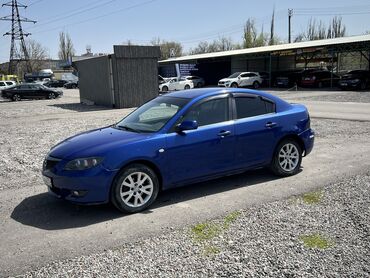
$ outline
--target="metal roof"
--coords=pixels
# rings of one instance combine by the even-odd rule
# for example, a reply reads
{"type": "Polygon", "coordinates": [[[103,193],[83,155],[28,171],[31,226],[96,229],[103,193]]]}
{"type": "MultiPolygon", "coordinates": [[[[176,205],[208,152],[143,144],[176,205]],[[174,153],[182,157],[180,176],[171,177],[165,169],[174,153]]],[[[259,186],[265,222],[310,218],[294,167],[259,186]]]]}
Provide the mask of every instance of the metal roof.
{"type": "Polygon", "coordinates": [[[331,39],[309,41],[293,43],[251,48],[234,50],[225,51],[208,53],[192,55],[185,56],[159,61],[159,63],[179,62],[184,61],[195,60],[220,57],[241,55],[248,54],[255,54],[260,53],[290,50],[297,49],[315,47],[320,47],[344,44],[356,43],[361,42],[370,42],[370,35],[363,35],[359,36],[344,37],[331,39]]]}

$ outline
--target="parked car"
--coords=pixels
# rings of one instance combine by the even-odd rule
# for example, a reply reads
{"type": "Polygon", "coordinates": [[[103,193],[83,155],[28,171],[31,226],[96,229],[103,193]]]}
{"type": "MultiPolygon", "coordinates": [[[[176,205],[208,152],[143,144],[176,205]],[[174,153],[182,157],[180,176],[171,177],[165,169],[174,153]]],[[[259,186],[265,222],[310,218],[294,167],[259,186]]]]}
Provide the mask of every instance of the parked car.
{"type": "Polygon", "coordinates": [[[164,91],[164,92],[168,91],[179,90],[183,90],[195,88],[199,88],[204,86],[205,82],[203,78],[196,76],[185,76],[178,78],[176,77],[172,78],[168,81],[160,85],[160,91],[164,91]]]}
{"type": "Polygon", "coordinates": [[[311,72],[319,70],[316,68],[312,68],[310,69],[298,69],[279,72],[275,72],[274,85],[277,87],[288,87],[299,86],[301,85],[301,81],[303,76],[308,74],[311,72]]]}
{"type": "Polygon", "coordinates": [[[260,87],[263,81],[261,77],[258,72],[237,72],[224,79],[219,80],[218,85],[218,86],[223,87],[235,87],[233,88],[251,86],[256,89],[260,87]]]}
{"type": "Polygon", "coordinates": [[[34,83],[24,83],[26,84],[21,84],[8,89],[3,90],[1,94],[2,97],[5,98],[10,99],[14,101],[19,101],[22,99],[41,99],[45,98],[48,99],[52,99],[63,96],[63,92],[60,90],[49,88],[43,85],[34,83]]]}
{"type": "Polygon", "coordinates": [[[269,86],[270,82],[270,74],[267,72],[259,72],[259,74],[262,79],[261,87],[262,86],[269,86]]]}
{"type": "Polygon", "coordinates": [[[302,158],[311,152],[314,142],[314,133],[310,126],[310,116],[305,106],[298,104],[290,104],[275,96],[266,93],[243,89],[230,89],[209,88],[169,93],[158,97],[146,103],[114,125],[85,132],[62,141],[51,149],[44,160],[42,175],[50,193],[73,203],[90,204],[112,202],[120,211],[132,213],[142,211],[153,203],[157,197],[159,191],[237,173],[256,168],[268,167],[278,176],[290,176],[299,172],[302,158]]]}
{"type": "Polygon", "coordinates": [[[163,83],[165,83],[165,79],[160,75],[158,75],[158,83],[159,85],[163,83]]]}
{"type": "Polygon", "coordinates": [[[69,89],[73,89],[78,88],[79,84],[78,86],[78,81],[70,81],[66,83],[62,86],[65,88],[69,89]]]}
{"type": "Polygon", "coordinates": [[[5,80],[7,81],[0,81],[0,91],[16,86],[18,84],[14,81],[10,80],[5,80]]]}
{"type": "Polygon", "coordinates": [[[364,90],[370,86],[370,71],[362,70],[352,70],[354,71],[350,71],[341,77],[341,79],[338,84],[339,86],[342,90],[351,89],[359,89],[364,90]]]}
{"type": "Polygon", "coordinates": [[[301,82],[301,86],[318,87],[318,88],[327,87],[331,85],[331,84],[336,87],[340,78],[339,76],[329,71],[323,70],[315,70],[317,71],[313,71],[303,74],[301,82]]]}
{"type": "Polygon", "coordinates": [[[49,81],[43,84],[46,86],[49,87],[57,88],[62,87],[67,83],[69,82],[65,80],[52,80],[50,81],[49,81]]]}

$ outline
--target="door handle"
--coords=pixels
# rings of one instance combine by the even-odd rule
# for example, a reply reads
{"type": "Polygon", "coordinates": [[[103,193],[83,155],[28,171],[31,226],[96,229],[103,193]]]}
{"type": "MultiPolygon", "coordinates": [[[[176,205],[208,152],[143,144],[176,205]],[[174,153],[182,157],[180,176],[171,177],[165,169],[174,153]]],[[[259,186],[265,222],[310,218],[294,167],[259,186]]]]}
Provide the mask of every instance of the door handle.
{"type": "Polygon", "coordinates": [[[231,132],[229,131],[220,131],[218,134],[219,137],[223,138],[229,135],[231,135],[231,132]]]}
{"type": "Polygon", "coordinates": [[[266,128],[272,128],[276,126],[278,124],[274,122],[267,122],[265,125],[266,128]]]}

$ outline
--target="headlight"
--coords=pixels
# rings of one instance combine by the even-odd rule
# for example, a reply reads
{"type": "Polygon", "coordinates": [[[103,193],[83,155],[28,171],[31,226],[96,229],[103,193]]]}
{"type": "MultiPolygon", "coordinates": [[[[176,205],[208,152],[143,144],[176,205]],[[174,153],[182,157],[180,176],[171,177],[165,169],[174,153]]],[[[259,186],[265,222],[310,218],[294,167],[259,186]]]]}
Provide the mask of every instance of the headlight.
{"type": "Polygon", "coordinates": [[[99,157],[92,157],[88,158],[79,158],[71,161],[67,163],[64,169],[67,170],[85,170],[96,166],[100,164],[103,160],[103,158],[99,157]]]}

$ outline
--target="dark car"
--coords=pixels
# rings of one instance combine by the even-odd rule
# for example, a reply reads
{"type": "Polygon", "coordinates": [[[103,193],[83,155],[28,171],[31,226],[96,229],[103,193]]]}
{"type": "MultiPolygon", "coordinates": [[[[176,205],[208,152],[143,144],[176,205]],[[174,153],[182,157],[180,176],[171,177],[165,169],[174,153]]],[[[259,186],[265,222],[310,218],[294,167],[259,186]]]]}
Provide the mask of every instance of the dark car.
{"type": "Polygon", "coordinates": [[[49,81],[43,84],[43,85],[48,87],[59,88],[64,86],[68,81],[62,80],[52,80],[50,81],[49,81]]]}
{"type": "Polygon", "coordinates": [[[146,103],[114,125],[85,132],[62,141],[51,149],[45,158],[43,166],[43,179],[51,194],[74,203],[91,204],[112,202],[119,210],[132,213],[142,211],[155,201],[159,191],[238,173],[244,172],[249,169],[268,167],[278,176],[289,176],[297,174],[301,168],[302,158],[310,153],[314,144],[314,133],[310,126],[310,118],[306,107],[299,104],[290,104],[275,96],[259,91],[229,88],[208,88],[180,91],[160,96],[146,103]]]}
{"type": "Polygon", "coordinates": [[[70,81],[66,83],[65,83],[63,87],[69,89],[73,89],[78,88],[79,84],[78,86],[78,81],[70,81]]]}
{"type": "Polygon", "coordinates": [[[340,88],[344,90],[349,89],[359,89],[364,90],[370,86],[370,71],[362,70],[352,70],[354,71],[350,71],[341,77],[341,79],[338,84],[340,88]]]}
{"type": "Polygon", "coordinates": [[[49,88],[43,85],[35,83],[25,83],[27,84],[22,84],[2,91],[1,96],[4,98],[10,99],[14,101],[19,101],[22,99],[54,99],[63,95],[63,92],[60,90],[49,88]]]}
{"type": "Polygon", "coordinates": [[[329,71],[325,70],[315,70],[317,71],[313,71],[303,74],[301,82],[301,86],[316,87],[320,88],[332,86],[337,86],[338,82],[340,78],[339,76],[329,71]]]}
{"type": "Polygon", "coordinates": [[[301,84],[302,76],[309,73],[313,71],[317,71],[317,69],[299,69],[295,70],[291,70],[289,71],[277,72],[275,75],[274,81],[274,85],[278,87],[289,87],[298,86],[301,84]]]}
{"type": "Polygon", "coordinates": [[[260,77],[262,78],[262,82],[261,86],[265,87],[269,86],[270,80],[270,76],[268,72],[259,72],[260,77]]]}

